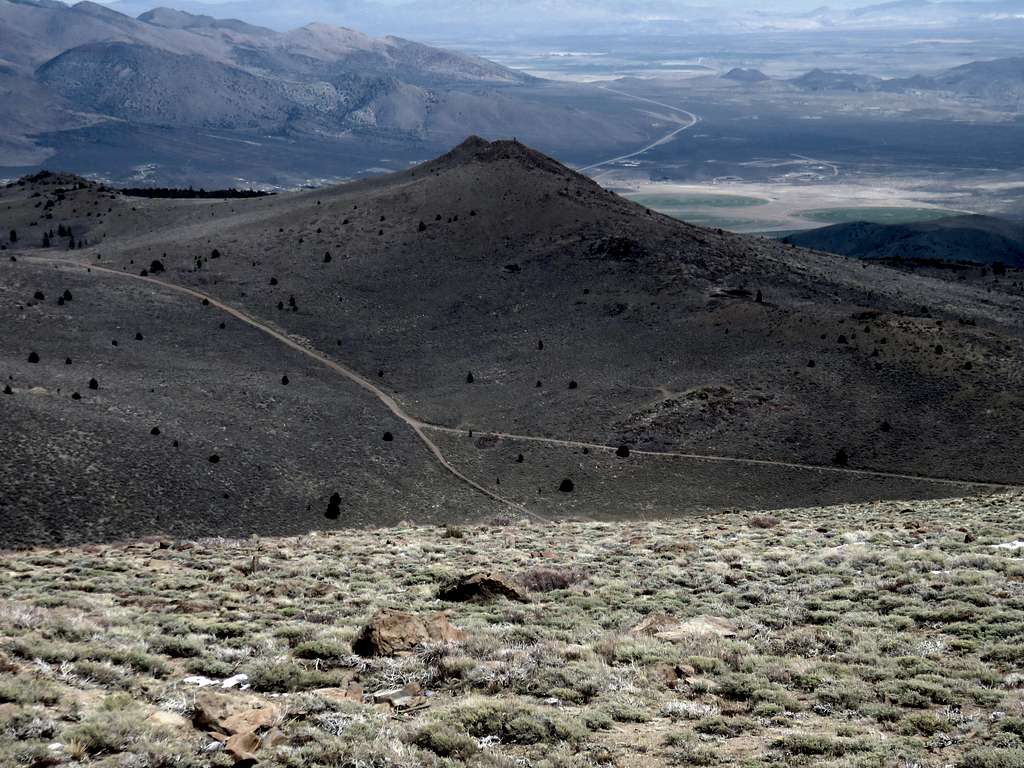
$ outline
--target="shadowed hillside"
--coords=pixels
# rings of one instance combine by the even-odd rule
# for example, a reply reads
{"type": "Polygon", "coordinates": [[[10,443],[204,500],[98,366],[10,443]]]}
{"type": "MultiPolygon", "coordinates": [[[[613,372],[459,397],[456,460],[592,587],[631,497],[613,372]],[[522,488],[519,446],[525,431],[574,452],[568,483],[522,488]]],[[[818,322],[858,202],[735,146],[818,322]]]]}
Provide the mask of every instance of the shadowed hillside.
{"type": "Polygon", "coordinates": [[[906,476],[1009,483],[1024,482],[1017,446],[1021,438],[1020,299],[750,238],[698,228],[637,207],[520,143],[471,139],[441,158],[405,172],[338,187],[250,200],[139,200],[56,176],[3,189],[3,232],[18,230],[1,263],[5,328],[0,355],[12,395],[0,396],[0,419],[14,446],[0,471],[15,500],[1,514],[31,538],[100,538],[132,532],[298,531],[322,526],[515,514],[602,517],[668,516],[742,506],[953,495],[964,487],[906,476]],[[76,249],[59,237],[42,249],[42,234],[70,226],[76,249]],[[336,523],[324,519],[331,493],[344,500],[336,523]]]}
{"type": "Polygon", "coordinates": [[[953,217],[920,223],[890,225],[861,222],[834,225],[791,235],[784,241],[799,246],[849,256],[872,259],[932,260],[989,264],[1019,267],[1024,266],[1024,225],[991,217],[974,215],[953,217]]]}

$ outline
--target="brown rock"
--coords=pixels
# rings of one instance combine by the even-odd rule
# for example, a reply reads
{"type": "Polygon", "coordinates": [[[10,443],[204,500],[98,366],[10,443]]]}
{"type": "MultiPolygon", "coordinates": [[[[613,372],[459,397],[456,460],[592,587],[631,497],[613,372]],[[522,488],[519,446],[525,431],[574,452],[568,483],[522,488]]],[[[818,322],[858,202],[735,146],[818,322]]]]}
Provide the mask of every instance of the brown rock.
{"type": "Polygon", "coordinates": [[[353,645],[354,652],[364,657],[404,655],[429,642],[451,642],[461,639],[462,632],[450,624],[445,613],[437,613],[425,619],[413,614],[394,610],[383,610],[376,615],[362,630],[353,645]]]}
{"type": "Polygon", "coordinates": [[[460,629],[450,623],[449,617],[447,612],[439,612],[429,616],[424,619],[424,624],[431,641],[439,643],[446,643],[461,642],[464,638],[464,632],[460,629]]]}
{"type": "Polygon", "coordinates": [[[220,694],[209,691],[201,691],[196,694],[193,718],[193,722],[198,728],[213,732],[219,732],[229,736],[241,733],[254,732],[261,728],[268,728],[273,725],[279,716],[277,707],[253,697],[245,697],[220,694]]]}
{"type": "Polygon", "coordinates": [[[225,743],[225,752],[235,760],[237,765],[241,763],[252,765],[258,761],[258,752],[263,749],[272,747],[283,739],[283,733],[274,727],[261,736],[254,732],[241,733],[230,736],[225,743]]]}
{"type": "Polygon", "coordinates": [[[353,701],[359,703],[363,701],[364,690],[362,684],[352,679],[345,688],[338,687],[330,688],[317,689],[311,692],[324,700],[337,702],[344,701],[353,701]]]}
{"type": "Polygon", "coordinates": [[[453,602],[486,602],[501,596],[520,602],[529,602],[530,598],[527,593],[522,587],[508,579],[496,574],[483,572],[477,572],[459,577],[444,586],[439,590],[438,597],[443,600],[453,602]]]}
{"type": "Polygon", "coordinates": [[[653,665],[650,669],[650,675],[652,679],[666,687],[673,688],[678,680],[680,676],[676,666],[672,664],[664,662],[660,662],[653,665]]]}

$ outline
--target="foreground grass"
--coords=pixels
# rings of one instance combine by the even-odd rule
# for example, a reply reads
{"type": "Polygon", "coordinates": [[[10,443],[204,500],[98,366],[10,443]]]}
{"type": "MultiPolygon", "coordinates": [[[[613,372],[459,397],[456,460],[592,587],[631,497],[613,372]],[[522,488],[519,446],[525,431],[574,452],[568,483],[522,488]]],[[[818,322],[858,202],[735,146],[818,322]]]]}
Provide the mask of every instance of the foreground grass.
{"type": "Polygon", "coordinates": [[[0,556],[0,765],[230,766],[232,759],[190,723],[197,690],[185,677],[248,675],[252,694],[279,707],[278,738],[259,751],[260,766],[554,766],[770,765],[1024,767],[1024,550],[994,546],[1024,538],[1024,495],[1004,495],[969,500],[876,504],[759,514],[734,513],[678,522],[520,524],[507,521],[466,529],[409,527],[270,540],[144,543],[11,553],[0,556]],[[383,606],[421,613],[448,608],[465,641],[392,660],[354,657],[350,645],[364,622],[383,606]],[[481,569],[504,573],[531,588],[531,603],[446,604],[435,599],[438,586],[453,575],[481,569]],[[682,634],[671,641],[629,631],[650,614],[721,617],[734,623],[736,635],[682,634]],[[329,695],[357,678],[367,693],[416,682],[427,692],[427,706],[404,712],[329,695]]]}

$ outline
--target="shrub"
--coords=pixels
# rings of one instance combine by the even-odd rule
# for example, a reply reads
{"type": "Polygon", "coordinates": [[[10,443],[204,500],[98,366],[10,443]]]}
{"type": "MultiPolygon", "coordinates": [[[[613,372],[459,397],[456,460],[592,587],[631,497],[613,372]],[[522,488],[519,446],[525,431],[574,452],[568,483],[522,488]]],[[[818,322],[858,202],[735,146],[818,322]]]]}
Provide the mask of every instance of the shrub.
{"type": "Polygon", "coordinates": [[[1018,768],[1024,764],[1024,749],[979,748],[972,750],[963,756],[957,764],[957,768],[1018,768]]]}
{"type": "Polygon", "coordinates": [[[555,743],[563,741],[580,742],[586,738],[586,731],[580,724],[548,713],[537,707],[515,701],[480,699],[475,699],[459,705],[438,715],[435,723],[424,727],[415,738],[430,739],[423,732],[446,727],[476,738],[497,737],[504,743],[525,745],[543,743],[555,743]]]}
{"type": "Polygon", "coordinates": [[[566,589],[585,578],[581,572],[566,568],[540,568],[528,569],[518,574],[516,580],[531,592],[545,592],[566,589]]]}

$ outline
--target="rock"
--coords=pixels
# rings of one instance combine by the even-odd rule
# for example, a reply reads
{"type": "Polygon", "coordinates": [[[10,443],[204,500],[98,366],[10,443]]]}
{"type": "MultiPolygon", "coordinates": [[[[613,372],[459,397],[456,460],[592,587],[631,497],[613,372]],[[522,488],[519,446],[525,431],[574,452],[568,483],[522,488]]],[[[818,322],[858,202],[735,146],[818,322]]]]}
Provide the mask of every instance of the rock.
{"type": "Polygon", "coordinates": [[[219,733],[229,737],[237,734],[254,733],[262,729],[269,729],[275,724],[281,714],[275,705],[262,701],[254,697],[215,693],[207,690],[196,692],[193,719],[195,726],[208,732],[219,733]]]}
{"type": "Polygon", "coordinates": [[[669,688],[673,688],[681,676],[679,671],[675,665],[665,662],[659,662],[650,667],[649,671],[651,678],[665,687],[669,688]]]}
{"type": "Polygon", "coordinates": [[[388,609],[379,612],[363,628],[353,644],[353,652],[364,657],[406,655],[412,652],[418,647],[430,642],[452,642],[462,638],[462,632],[450,624],[445,613],[434,614],[426,620],[414,614],[388,609]]]}
{"type": "Polygon", "coordinates": [[[451,602],[484,602],[496,599],[501,596],[520,602],[529,602],[530,599],[525,589],[508,579],[494,573],[476,572],[471,574],[461,576],[442,586],[438,593],[439,599],[451,602]]]}
{"type": "Polygon", "coordinates": [[[437,643],[449,643],[460,642],[464,637],[464,632],[450,623],[447,612],[438,612],[429,616],[424,619],[424,624],[428,635],[431,641],[437,643]]]}
{"type": "Polygon", "coordinates": [[[372,696],[373,704],[386,704],[396,709],[408,709],[426,704],[426,699],[422,694],[421,686],[414,681],[400,688],[388,689],[375,692],[372,696]]]}
{"type": "Polygon", "coordinates": [[[283,735],[280,730],[273,728],[261,735],[251,731],[230,736],[224,744],[224,749],[236,762],[236,766],[247,765],[255,765],[259,759],[257,753],[262,749],[271,747],[283,740],[283,735]]]}
{"type": "Polygon", "coordinates": [[[352,679],[345,688],[338,687],[318,689],[312,691],[312,693],[324,700],[336,702],[349,701],[362,703],[364,691],[362,684],[352,679]]]}

